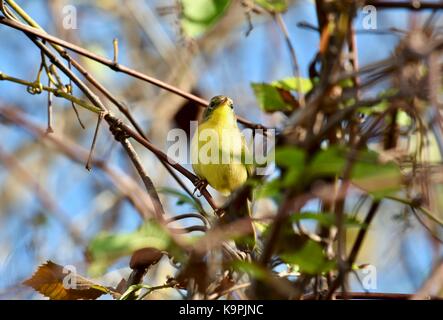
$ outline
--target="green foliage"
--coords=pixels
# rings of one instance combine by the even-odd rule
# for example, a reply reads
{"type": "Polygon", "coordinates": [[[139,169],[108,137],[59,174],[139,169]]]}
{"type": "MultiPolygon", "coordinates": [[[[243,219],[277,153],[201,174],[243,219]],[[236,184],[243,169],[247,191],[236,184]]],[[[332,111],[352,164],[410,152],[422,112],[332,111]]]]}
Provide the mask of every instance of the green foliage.
{"type": "Polygon", "coordinates": [[[290,104],[285,102],[278,89],[274,86],[270,84],[262,83],[252,83],[251,85],[253,89],[255,95],[261,109],[266,112],[285,111],[289,111],[293,108],[290,104]]]}
{"type": "Polygon", "coordinates": [[[383,112],[388,108],[389,104],[387,100],[382,100],[382,101],[374,105],[370,106],[364,106],[359,108],[358,111],[363,114],[367,115],[371,115],[376,113],[380,113],[383,112]]]}
{"type": "Polygon", "coordinates": [[[305,160],[305,152],[302,150],[297,148],[291,147],[281,147],[276,150],[275,155],[275,160],[277,165],[281,167],[290,168],[294,167],[295,168],[299,168],[303,167],[305,160]]]}
{"type": "Polygon", "coordinates": [[[311,178],[320,177],[330,176],[334,177],[342,174],[345,167],[346,162],[347,150],[343,147],[333,146],[326,149],[322,150],[317,153],[309,164],[308,173],[311,178]]]}
{"type": "Polygon", "coordinates": [[[306,154],[303,150],[292,147],[283,147],[277,149],[275,153],[275,161],[277,166],[286,170],[283,178],[276,178],[266,182],[256,187],[254,197],[255,199],[268,198],[274,198],[278,202],[281,197],[281,190],[282,188],[294,185],[299,179],[303,172],[306,154]]]}
{"type": "MultiPolygon", "coordinates": [[[[372,150],[364,150],[356,153],[356,159],[352,159],[352,165],[351,178],[352,182],[377,198],[381,198],[392,193],[394,191],[398,190],[402,182],[402,175],[399,166],[393,162],[382,163],[379,159],[378,153],[372,150]]],[[[339,146],[333,146],[319,152],[315,155],[308,168],[307,174],[311,179],[317,177],[339,177],[343,174],[350,152],[347,148],[339,146]]]]}
{"type": "Polygon", "coordinates": [[[261,109],[266,112],[287,111],[291,111],[298,107],[298,103],[291,93],[290,91],[306,93],[312,89],[312,82],[308,79],[291,77],[293,78],[287,78],[269,83],[251,83],[251,86],[261,109]]]}
{"type": "Polygon", "coordinates": [[[400,110],[398,113],[396,121],[399,126],[402,127],[409,127],[412,125],[413,121],[413,120],[409,114],[407,112],[400,110]]]}
{"type": "Polygon", "coordinates": [[[240,260],[236,260],[232,262],[232,266],[235,270],[249,274],[251,276],[256,279],[264,279],[267,277],[267,273],[265,269],[254,263],[247,261],[240,260]]]}
{"type": "Polygon", "coordinates": [[[329,271],[335,268],[335,261],[327,259],[320,244],[312,240],[308,240],[301,249],[293,252],[287,252],[282,254],[281,259],[285,262],[289,264],[298,266],[300,271],[306,273],[314,275],[329,271]]]}
{"type": "Polygon", "coordinates": [[[353,80],[348,78],[349,79],[346,79],[339,81],[338,85],[342,88],[344,89],[349,88],[353,88],[354,86],[354,82],[353,80]]]}
{"type": "Polygon", "coordinates": [[[255,3],[262,7],[263,8],[271,12],[278,13],[279,13],[283,12],[287,10],[288,6],[287,0],[255,0],[255,3]]]}
{"type": "Polygon", "coordinates": [[[147,221],[141,228],[133,232],[129,233],[111,234],[113,233],[103,232],[97,235],[89,244],[88,251],[91,261],[91,266],[89,272],[93,275],[102,274],[111,263],[122,257],[130,255],[135,251],[147,247],[149,247],[170,252],[174,252],[175,255],[180,256],[180,252],[165,229],[155,221],[147,221]]]}
{"type": "Polygon", "coordinates": [[[305,153],[303,150],[291,147],[284,147],[276,150],[275,154],[276,164],[280,167],[284,168],[287,170],[282,181],[282,186],[286,187],[294,185],[299,180],[304,168],[305,160],[305,153]]]}
{"type": "Polygon", "coordinates": [[[231,2],[230,0],[181,0],[183,8],[183,15],[181,21],[182,28],[186,35],[192,37],[196,37],[201,35],[214,25],[221,17],[231,2]]]}
{"type": "Polygon", "coordinates": [[[309,92],[313,87],[312,81],[310,79],[304,78],[300,78],[291,77],[272,82],[272,86],[290,91],[293,91],[305,93],[309,92]]]}
{"type": "Polygon", "coordinates": [[[388,88],[390,89],[385,90],[378,95],[378,97],[384,99],[378,103],[373,105],[360,107],[358,111],[363,114],[368,115],[378,114],[383,112],[386,111],[389,106],[389,102],[387,98],[389,98],[393,96],[398,93],[398,90],[393,88],[388,88]]]}
{"type": "Polygon", "coordinates": [[[254,191],[254,199],[273,198],[278,202],[280,201],[281,197],[280,188],[281,190],[282,184],[280,178],[276,178],[266,182],[260,186],[255,188],[254,191]]]}
{"type": "Polygon", "coordinates": [[[129,300],[131,296],[135,294],[142,289],[143,289],[147,290],[146,294],[149,294],[153,289],[151,286],[143,284],[136,284],[138,285],[133,285],[128,288],[121,296],[119,299],[120,300],[129,300]]]}
{"type": "Polygon", "coordinates": [[[158,190],[159,193],[161,193],[173,196],[177,198],[176,205],[180,206],[183,205],[187,204],[198,211],[200,211],[201,207],[200,207],[199,203],[197,203],[195,199],[189,196],[188,194],[172,188],[165,187],[158,190]]]}
{"type": "MultiPolygon", "coordinates": [[[[332,146],[316,153],[310,162],[306,164],[306,154],[303,150],[293,147],[285,147],[277,149],[275,153],[275,161],[277,166],[284,170],[281,177],[268,181],[256,190],[256,198],[275,198],[277,201],[281,196],[281,189],[291,187],[299,183],[301,179],[308,181],[318,178],[336,178],[342,176],[350,154],[350,150],[346,147],[342,146],[332,146]]],[[[399,167],[394,161],[383,163],[379,160],[379,154],[372,150],[363,150],[355,154],[355,159],[352,159],[351,181],[357,186],[369,193],[376,198],[381,198],[389,195],[398,190],[402,183],[402,175],[399,167]]]]}

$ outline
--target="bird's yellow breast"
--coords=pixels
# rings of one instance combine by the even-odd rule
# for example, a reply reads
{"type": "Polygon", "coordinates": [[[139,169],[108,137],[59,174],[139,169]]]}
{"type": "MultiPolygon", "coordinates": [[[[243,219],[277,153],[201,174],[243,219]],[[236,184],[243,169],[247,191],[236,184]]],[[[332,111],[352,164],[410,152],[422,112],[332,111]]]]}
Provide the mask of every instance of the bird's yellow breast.
{"type": "Polygon", "coordinates": [[[237,126],[235,116],[231,108],[227,105],[223,105],[214,110],[210,117],[199,125],[191,143],[191,155],[192,165],[195,172],[200,178],[205,179],[215,189],[225,195],[227,195],[240,186],[247,180],[248,174],[246,166],[242,162],[242,156],[245,146],[242,134],[237,126]]]}

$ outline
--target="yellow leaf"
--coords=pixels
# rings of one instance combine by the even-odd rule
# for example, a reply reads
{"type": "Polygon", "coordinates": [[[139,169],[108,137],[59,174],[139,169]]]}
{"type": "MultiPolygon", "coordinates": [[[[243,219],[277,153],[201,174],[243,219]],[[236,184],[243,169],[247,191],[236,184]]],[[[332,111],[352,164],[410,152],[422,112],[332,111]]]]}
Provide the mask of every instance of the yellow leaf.
{"type": "Polygon", "coordinates": [[[47,261],[46,263],[40,266],[31,278],[23,282],[23,284],[31,287],[38,292],[53,300],[70,300],[91,299],[95,300],[103,294],[112,293],[112,290],[96,283],[72,272],[57,264],[51,261],[47,261]]]}

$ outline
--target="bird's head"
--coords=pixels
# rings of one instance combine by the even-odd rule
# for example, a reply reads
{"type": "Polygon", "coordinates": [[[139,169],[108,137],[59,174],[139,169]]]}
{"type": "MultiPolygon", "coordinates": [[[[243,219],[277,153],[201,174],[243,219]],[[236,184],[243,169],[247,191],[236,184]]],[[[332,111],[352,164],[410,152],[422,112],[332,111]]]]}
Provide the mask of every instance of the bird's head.
{"type": "Polygon", "coordinates": [[[213,115],[218,114],[225,116],[229,116],[230,115],[234,116],[234,113],[233,108],[234,108],[232,99],[228,97],[221,95],[217,95],[219,96],[216,96],[211,99],[209,104],[205,111],[203,116],[204,120],[205,121],[211,118],[213,115]]]}

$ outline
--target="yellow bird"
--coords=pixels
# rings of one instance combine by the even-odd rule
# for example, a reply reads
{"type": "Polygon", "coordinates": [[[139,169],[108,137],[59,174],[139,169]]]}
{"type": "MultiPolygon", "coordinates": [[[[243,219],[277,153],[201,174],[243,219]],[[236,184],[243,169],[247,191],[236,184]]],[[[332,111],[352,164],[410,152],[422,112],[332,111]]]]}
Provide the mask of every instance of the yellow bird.
{"type": "MultiPolygon", "coordinates": [[[[252,159],[247,147],[244,136],[238,128],[232,100],[225,96],[215,96],[211,100],[209,105],[204,112],[203,119],[194,135],[191,144],[191,159],[193,169],[198,177],[204,181],[203,186],[207,183],[226,197],[244,184],[253,171],[252,159]]],[[[250,216],[250,207],[248,201],[251,197],[250,192],[245,196],[237,200],[242,203],[233,203],[226,211],[224,217],[224,222],[231,222],[238,218],[250,216]]],[[[255,244],[255,235],[253,227],[251,222],[250,234],[254,236],[254,242],[248,239],[248,243],[236,241],[238,247],[242,250],[250,252],[255,244]]]]}

